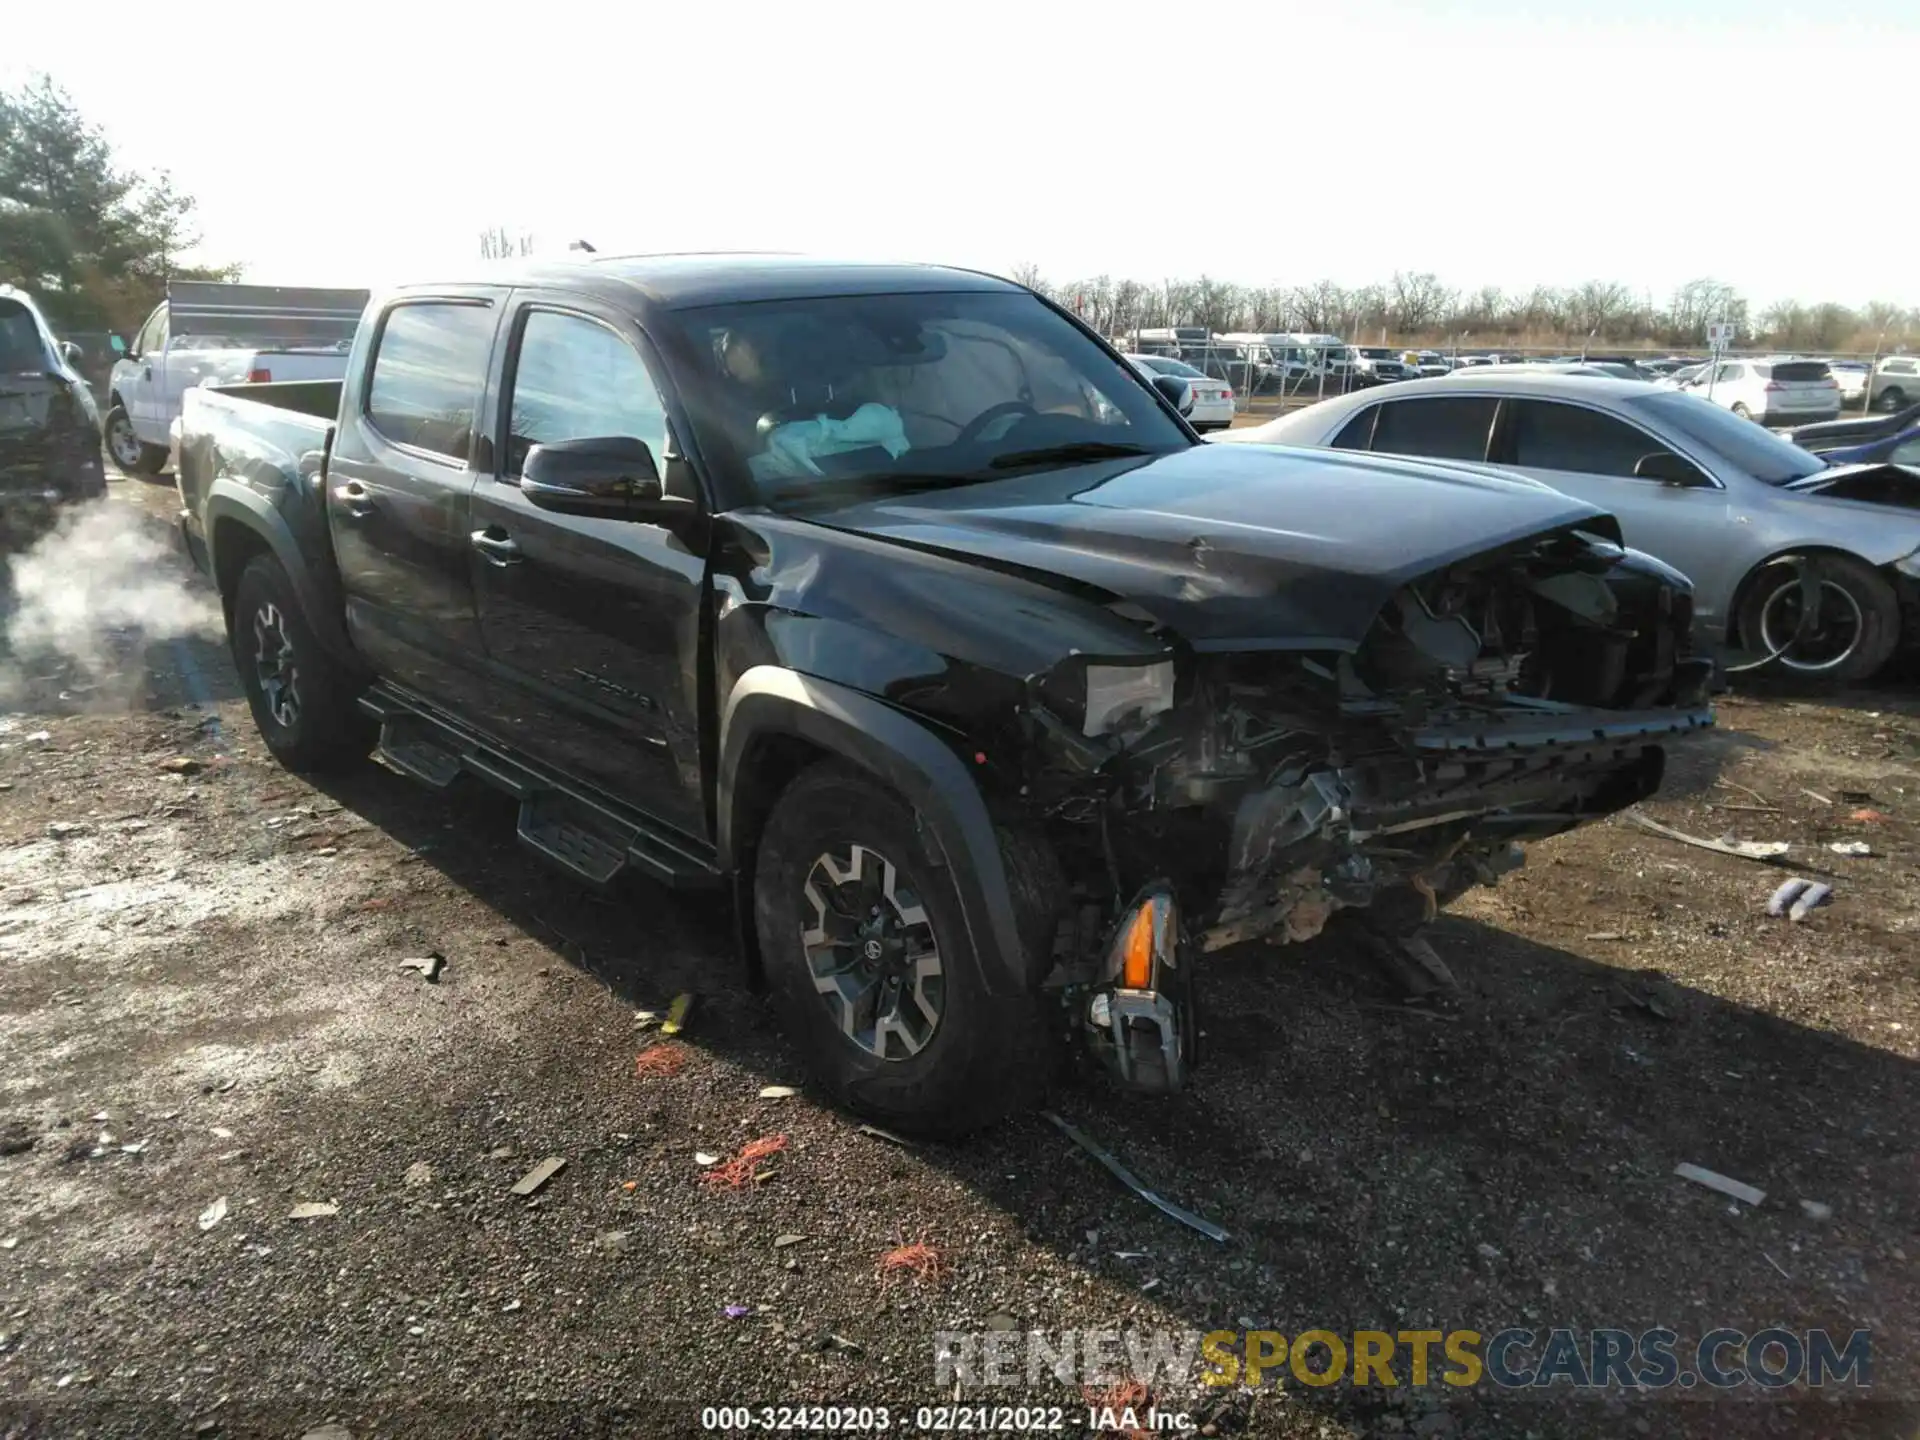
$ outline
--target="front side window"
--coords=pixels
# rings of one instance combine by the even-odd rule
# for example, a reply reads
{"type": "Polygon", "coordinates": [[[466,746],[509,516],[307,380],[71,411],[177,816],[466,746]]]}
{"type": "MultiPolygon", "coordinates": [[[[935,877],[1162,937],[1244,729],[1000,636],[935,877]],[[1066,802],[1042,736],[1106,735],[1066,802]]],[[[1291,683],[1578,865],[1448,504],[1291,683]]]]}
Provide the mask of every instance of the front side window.
{"type": "Polygon", "coordinates": [[[1383,405],[1370,446],[1374,452],[1466,461],[1484,461],[1497,402],[1493,397],[1467,396],[1409,399],[1383,405]]]}
{"type": "Polygon", "coordinates": [[[1576,405],[1525,399],[1512,402],[1511,438],[1513,461],[1517,466],[1616,477],[1632,477],[1639,459],[1668,448],[1646,433],[1614,417],[1576,405]]]}
{"type": "Polygon", "coordinates": [[[39,372],[45,368],[46,362],[38,328],[33,315],[23,306],[10,301],[0,300],[0,373],[39,372]]]}
{"type": "Polygon", "coordinates": [[[526,316],[515,365],[504,475],[518,477],[528,452],[534,445],[589,438],[629,438],[646,442],[658,468],[666,452],[667,419],[663,400],[641,356],[625,338],[596,321],[560,312],[533,310],[526,316]]]}
{"type": "Polygon", "coordinates": [[[1192,444],[1136,371],[1116,360],[1058,313],[1028,294],[963,292],[824,297],[732,304],[680,312],[684,338],[700,377],[684,389],[703,452],[726,457],[765,501],[854,487],[922,489],[991,479],[1033,465],[1084,463],[1116,454],[1161,454],[1192,444]]]}
{"type": "Polygon", "coordinates": [[[167,342],[167,326],[168,314],[167,307],[163,304],[156,309],[143,326],[136,339],[136,352],[141,355],[155,354],[164,349],[167,342]]]}
{"type": "Polygon", "coordinates": [[[1678,431],[1682,437],[1712,449],[1764,484],[1779,485],[1814,474],[1827,467],[1824,461],[1761,426],[1755,424],[1693,394],[1659,393],[1633,399],[1630,406],[1664,427],[1678,431]]]}
{"type": "Polygon", "coordinates": [[[388,311],[374,359],[366,407],[367,417],[386,440],[464,462],[469,456],[477,402],[484,383],[494,325],[494,311],[484,303],[407,302],[388,311]]]}

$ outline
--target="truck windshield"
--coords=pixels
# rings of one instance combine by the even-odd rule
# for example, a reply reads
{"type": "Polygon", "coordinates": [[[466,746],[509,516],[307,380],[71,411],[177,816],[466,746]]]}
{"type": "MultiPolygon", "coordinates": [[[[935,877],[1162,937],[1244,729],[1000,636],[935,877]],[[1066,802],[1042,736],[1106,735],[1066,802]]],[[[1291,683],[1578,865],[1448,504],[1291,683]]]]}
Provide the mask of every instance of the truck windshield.
{"type": "Polygon", "coordinates": [[[772,503],[865,485],[914,489],[986,479],[1017,471],[1028,453],[1034,465],[1087,462],[1117,454],[1164,454],[1192,443],[1138,376],[1053,310],[1027,294],[974,292],[822,297],[699,308],[680,313],[700,379],[682,390],[703,451],[745,473],[759,497],[772,503]]]}

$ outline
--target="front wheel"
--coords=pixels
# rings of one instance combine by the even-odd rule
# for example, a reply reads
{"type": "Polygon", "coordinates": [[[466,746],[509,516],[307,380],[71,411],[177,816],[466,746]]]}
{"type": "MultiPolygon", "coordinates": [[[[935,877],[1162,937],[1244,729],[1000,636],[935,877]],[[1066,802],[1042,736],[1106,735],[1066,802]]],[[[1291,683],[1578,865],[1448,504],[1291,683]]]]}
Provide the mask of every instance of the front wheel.
{"type": "Polygon", "coordinates": [[[988,995],[966,948],[961,904],[947,869],[928,857],[914,811],[872,778],[848,767],[826,762],[803,773],[780,797],[759,841],[754,900],[756,928],[767,978],[788,1032],[825,1088],[846,1107],[900,1130],[949,1137],[982,1127],[1039,1097],[1050,1065],[1039,997],[988,995]]]}
{"type": "Polygon", "coordinates": [[[134,478],[156,476],[164,471],[168,458],[167,447],[148,445],[140,440],[123,405],[114,404],[109,411],[104,425],[107,448],[116,466],[122,473],[134,478]]]}
{"type": "Polygon", "coordinates": [[[235,589],[229,620],[229,644],[253,717],[267,747],[284,766],[296,772],[320,772],[348,767],[366,758],[377,732],[373,722],[358,711],[356,689],[346,671],[326,653],[315,638],[290,578],[276,559],[262,553],[248,562],[235,589]]]}
{"type": "Polygon", "coordinates": [[[1769,567],[1752,586],[1740,609],[1740,633],[1748,648],[1773,658],[1766,668],[1777,675],[1815,684],[1842,684],[1867,679],[1883,667],[1899,643],[1901,615],[1898,597],[1886,579],[1866,563],[1850,556],[1824,555],[1807,559],[1817,572],[1818,610],[1813,624],[1802,627],[1809,594],[1798,567],[1782,564],[1769,567]]]}
{"type": "Polygon", "coordinates": [[[1881,393],[1874,402],[1873,408],[1884,413],[1895,413],[1906,405],[1906,397],[1898,387],[1890,387],[1881,393]]]}

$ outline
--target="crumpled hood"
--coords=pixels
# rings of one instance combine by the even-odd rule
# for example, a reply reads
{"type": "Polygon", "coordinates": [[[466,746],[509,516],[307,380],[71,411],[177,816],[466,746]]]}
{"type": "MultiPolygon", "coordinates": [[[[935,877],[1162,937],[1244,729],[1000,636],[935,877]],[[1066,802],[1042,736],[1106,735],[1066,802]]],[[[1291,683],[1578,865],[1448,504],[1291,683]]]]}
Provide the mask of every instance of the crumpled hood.
{"type": "Polygon", "coordinates": [[[1871,461],[1859,463],[1836,463],[1830,468],[1788,483],[1780,488],[1786,492],[1799,495],[1858,501],[1909,510],[1920,508],[1920,470],[1883,461],[1871,461]]]}
{"type": "Polygon", "coordinates": [[[1139,607],[1200,649],[1355,649],[1389,596],[1406,582],[1461,559],[1572,525],[1617,540],[1619,527],[1605,511],[1529,480],[1509,480],[1465,467],[1322,450],[1202,445],[1153,460],[1104,462],[806,513],[812,522],[1094,587],[1139,607]]]}

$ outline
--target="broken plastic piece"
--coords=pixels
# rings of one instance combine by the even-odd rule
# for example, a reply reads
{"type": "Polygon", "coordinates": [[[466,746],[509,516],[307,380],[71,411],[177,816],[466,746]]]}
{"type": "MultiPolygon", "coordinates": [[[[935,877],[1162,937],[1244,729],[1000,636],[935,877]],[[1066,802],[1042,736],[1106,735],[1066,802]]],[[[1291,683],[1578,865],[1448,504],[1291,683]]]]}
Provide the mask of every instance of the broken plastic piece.
{"type": "Polygon", "coordinates": [[[228,1208],[227,1196],[220,1196],[198,1216],[198,1226],[203,1231],[208,1231],[217,1226],[226,1215],[228,1208]]]}
{"type": "Polygon", "coordinates": [[[1813,883],[1806,879],[1797,877],[1783,882],[1776,890],[1767,903],[1766,909],[1769,916],[1782,917],[1794,903],[1813,883]]]}
{"type": "Polygon", "coordinates": [[[566,1158],[554,1156],[542,1161],[511,1187],[510,1193],[521,1196],[530,1196],[541,1188],[567,1165],[566,1158]]]}
{"type": "Polygon", "coordinates": [[[1763,1191],[1746,1184],[1690,1163],[1682,1163],[1675,1168],[1675,1174],[1752,1206],[1758,1206],[1764,1201],[1765,1195],[1763,1191]]]}
{"type": "Polygon", "coordinates": [[[338,1213],[339,1205],[327,1202],[305,1202],[295,1205],[289,1213],[289,1220],[306,1220],[332,1217],[338,1213]]]}
{"type": "Polygon", "coordinates": [[[1635,810],[1628,810],[1625,817],[1632,823],[1648,832],[1683,843],[1733,857],[1771,863],[1783,857],[1790,848],[1789,842],[1736,841],[1730,837],[1719,840],[1707,840],[1664,825],[1635,810]]]}
{"type": "Polygon", "coordinates": [[[1871,847],[1866,841],[1854,841],[1839,841],[1830,843],[1828,849],[1834,854],[1853,857],[1864,857],[1873,854],[1871,847]]]}
{"type": "Polygon", "coordinates": [[[779,1099],[790,1098],[797,1093],[795,1087],[783,1085],[771,1085],[761,1088],[758,1098],[767,1099],[779,1099]]]}
{"type": "Polygon", "coordinates": [[[1790,921],[1799,922],[1805,920],[1812,910],[1828,902],[1833,892],[1831,886],[1819,882],[1809,886],[1794,902],[1789,911],[1790,921]]]}
{"type": "Polygon", "coordinates": [[[668,1036],[678,1035],[683,1029],[695,1002],[695,996],[690,993],[683,993],[675,997],[669,1008],[666,1020],[661,1025],[661,1034],[668,1036]]]}
{"type": "Polygon", "coordinates": [[[1165,1199],[1149,1189],[1111,1154],[1056,1113],[1049,1110],[1040,1113],[1074,1143],[1084,1150],[1139,1197],[1165,1214],[1217,1242],[1224,1243],[1230,1238],[1226,1230],[1165,1199]]]}

